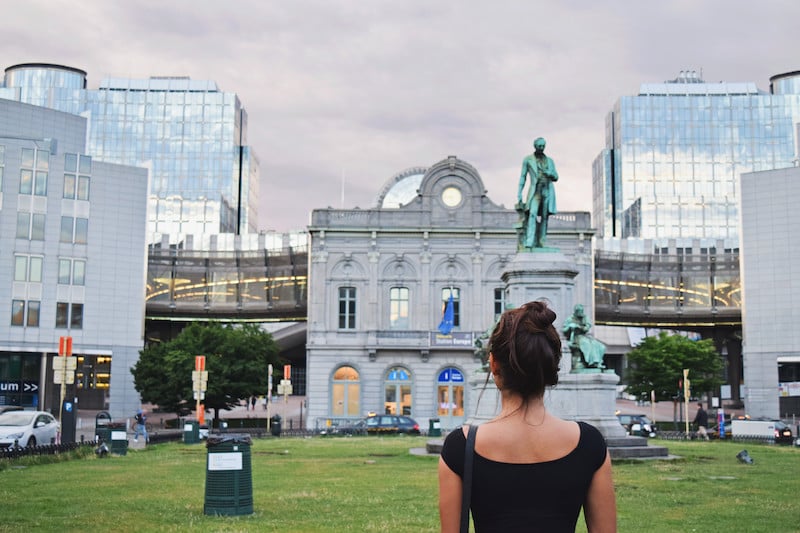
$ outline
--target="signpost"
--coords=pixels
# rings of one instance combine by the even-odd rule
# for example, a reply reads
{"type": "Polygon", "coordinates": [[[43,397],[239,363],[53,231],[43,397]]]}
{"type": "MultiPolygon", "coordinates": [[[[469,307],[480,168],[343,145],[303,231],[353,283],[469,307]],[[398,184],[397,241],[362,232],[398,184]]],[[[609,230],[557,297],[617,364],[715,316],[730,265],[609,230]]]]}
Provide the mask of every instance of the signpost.
{"type": "Polygon", "coordinates": [[[271,417],[270,413],[271,409],[271,401],[273,382],[273,365],[268,363],[268,379],[267,402],[267,430],[270,431],[271,421],[271,417]]]}
{"type": "Polygon", "coordinates": [[[200,401],[205,399],[205,392],[207,389],[208,373],[205,369],[206,357],[202,355],[198,355],[195,359],[195,369],[192,373],[193,391],[194,398],[196,401],[196,407],[198,422],[200,424],[205,424],[204,413],[204,409],[200,401]]]}
{"type": "Polygon", "coordinates": [[[63,426],[63,414],[66,391],[66,385],[74,383],[75,371],[77,367],[77,363],[76,359],[72,354],[72,336],[61,336],[59,339],[58,357],[53,359],[53,380],[54,384],[60,384],[59,424],[63,426]]]}
{"type": "Polygon", "coordinates": [[[689,419],[688,406],[690,399],[690,380],[688,379],[689,369],[683,369],[684,391],[684,403],[685,425],[685,431],[688,438],[689,432],[689,419]]]}
{"type": "Polygon", "coordinates": [[[291,376],[291,365],[284,365],[284,377],[281,381],[277,388],[277,392],[284,395],[284,402],[288,404],[288,395],[292,394],[293,390],[290,378],[291,376]]]}

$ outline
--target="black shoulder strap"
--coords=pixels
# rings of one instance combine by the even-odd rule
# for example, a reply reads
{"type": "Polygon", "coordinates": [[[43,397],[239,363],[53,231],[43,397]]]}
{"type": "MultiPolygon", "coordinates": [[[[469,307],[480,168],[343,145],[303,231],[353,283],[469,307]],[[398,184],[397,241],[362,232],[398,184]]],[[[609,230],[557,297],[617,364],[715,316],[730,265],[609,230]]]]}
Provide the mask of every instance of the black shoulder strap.
{"type": "Polygon", "coordinates": [[[469,529],[469,516],[471,496],[472,475],[473,469],[473,460],[475,441],[478,425],[470,425],[465,447],[465,453],[464,474],[462,482],[462,499],[460,529],[461,533],[468,533],[469,529]]]}

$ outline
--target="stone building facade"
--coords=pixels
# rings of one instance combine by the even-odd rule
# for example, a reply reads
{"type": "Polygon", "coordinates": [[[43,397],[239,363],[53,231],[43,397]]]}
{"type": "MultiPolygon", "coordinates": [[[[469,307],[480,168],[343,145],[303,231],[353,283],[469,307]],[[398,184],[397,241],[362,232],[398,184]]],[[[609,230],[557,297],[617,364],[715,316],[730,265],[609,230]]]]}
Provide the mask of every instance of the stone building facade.
{"type": "MultiPolygon", "coordinates": [[[[477,400],[468,388],[469,377],[481,366],[475,355],[474,340],[492,325],[505,306],[508,294],[500,275],[517,253],[517,211],[496,204],[488,197],[478,170],[453,155],[427,168],[414,168],[391,177],[379,193],[375,209],[314,209],[310,227],[307,357],[307,427],[321,429],[375,412],[413,416],[425,432],[432,418],[438,418],[443,429],[453,428],[466,421],[477,400]],[[453,330],[445,335],[437,329],[451,295],[453,299],[453,330]]],[[[588,212],[554,214],[550,220],[548,245],[559,249],[578,270],[574,300],[593,310],[592,273],[592,231],[588,212]]],[[[556,309],[560,319],[569,315],[572,309],[556,309]]],[[[512,178],[509,188],[518,185],[512,178]]]]}

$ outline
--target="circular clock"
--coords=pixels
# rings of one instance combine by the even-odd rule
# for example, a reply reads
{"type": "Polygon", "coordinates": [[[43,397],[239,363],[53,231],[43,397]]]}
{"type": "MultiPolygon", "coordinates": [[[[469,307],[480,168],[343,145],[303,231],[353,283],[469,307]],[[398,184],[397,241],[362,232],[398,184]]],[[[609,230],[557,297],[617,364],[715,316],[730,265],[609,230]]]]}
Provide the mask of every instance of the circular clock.
{"type": "Polygon", "coordinates": [[[449,207],[455,207],[459,205],[462,200],[462,196],[461,192],[458,188],[453,186],[449,186],[443,190],[441,197],[444,204],[449,207]]]}

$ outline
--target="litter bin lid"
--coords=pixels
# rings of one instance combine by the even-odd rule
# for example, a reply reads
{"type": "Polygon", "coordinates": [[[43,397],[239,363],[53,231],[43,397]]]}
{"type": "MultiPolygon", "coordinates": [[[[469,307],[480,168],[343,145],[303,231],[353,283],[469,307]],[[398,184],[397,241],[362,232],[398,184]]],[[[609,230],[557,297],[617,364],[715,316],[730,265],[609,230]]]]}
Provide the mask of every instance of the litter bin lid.
{"type": "Polygon", "coordinates": [[[209,434],[209,435],[206,441],[206,446],[210,447],[225,443],[242,444],[246,444],[250,445],[252,441],[250,434],[242,434],[226,433],[224,434],[209,434]]]}
{"type": "Polygon", "coordinates": [[[105,411],[102,411],[96,414],[96,425],[105,425],[111,423],[112,418],[109,412],[105,411]]]}

